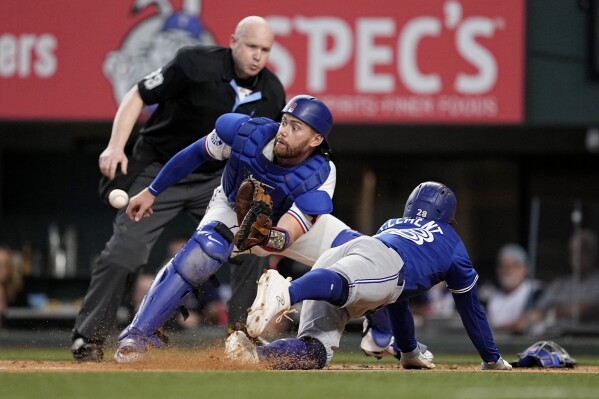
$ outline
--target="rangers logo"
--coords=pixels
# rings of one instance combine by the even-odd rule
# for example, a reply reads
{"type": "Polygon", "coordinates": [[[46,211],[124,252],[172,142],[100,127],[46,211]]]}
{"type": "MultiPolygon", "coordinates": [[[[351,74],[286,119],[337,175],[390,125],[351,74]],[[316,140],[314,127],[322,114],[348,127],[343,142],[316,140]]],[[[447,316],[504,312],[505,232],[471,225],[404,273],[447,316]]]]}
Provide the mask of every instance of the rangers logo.
{"type": "Polygon", "coordinates": [[[293,112],[297,105],[298,104],[294,102],[294,103],[290,105],[286,111],[286,112],[290,113],[294,113],[293,112]]]}
{"type": "Polygon", "coordinates": [[[223,145],[223,141],[215,134],[210,134],[210,139],[213,145],[218,147],[223,145]]]}
{"type": "MultiPolygon", "coordinates": [[[[121,47],[106,54],[103,66],[104,75],[112,84],[115,103],[120,104],[125,93],[143,77],[152,71],[157,71],[144,83],[148,89],[159,86],[163,80],[163,76],[156,70],[171,60],[181,47],[198,44],[216,44],[215,40],[212,35],[205,27],[201,19],[201,0],[187,0],[182,2],[181,10],[176,10],[171,0],[134,0],[131,19],[135,20],[137,14],[143,11],[148,7],[157,7],[159,12],[137,22],[121,39],[121,47]]],[[[150,111],[155,107],[149,107],[145,111],[150,111]]]]}

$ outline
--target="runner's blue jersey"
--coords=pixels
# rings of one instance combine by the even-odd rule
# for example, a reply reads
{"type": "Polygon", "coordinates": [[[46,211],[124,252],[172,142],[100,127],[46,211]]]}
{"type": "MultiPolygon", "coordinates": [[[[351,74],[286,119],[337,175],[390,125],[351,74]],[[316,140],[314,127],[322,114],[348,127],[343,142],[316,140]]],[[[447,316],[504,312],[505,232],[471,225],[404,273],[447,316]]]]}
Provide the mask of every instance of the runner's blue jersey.
{"type": "Polygon", "coordinates": [[[492,335],[484,310],[480,304],[476,286],[478,275],[470,260],[464,244],[450,224],[419,218],[398,218],[388,220],[378,231],[375,237],[398,252],[404,262],[405,287],[398,301],[392,305],[391,317],[398,330],[403,331],[403,336],[396,335],[396,342],[401,350],[415,348],[416,344],[413,320],[408,305],[408,298],[424,293],[441,281],[445,281],[453,297],[464,326],[471,340],[484,361],[495,362],[500,356],[492,335]]]}
{"type": "Polygon", "coordinates": [[[469,291],[476,283],[478,276],[470,260],[464,244],[451,225],[441,222],[418,218],[397,218],[389,220],[381,226],[374,237],[380,240],[399,253],[404,262],[403,269],[406,283],[401,298],[407,298],[424,293],[441,281],[445,281],[451,293],[463,293],[469,291]]]}

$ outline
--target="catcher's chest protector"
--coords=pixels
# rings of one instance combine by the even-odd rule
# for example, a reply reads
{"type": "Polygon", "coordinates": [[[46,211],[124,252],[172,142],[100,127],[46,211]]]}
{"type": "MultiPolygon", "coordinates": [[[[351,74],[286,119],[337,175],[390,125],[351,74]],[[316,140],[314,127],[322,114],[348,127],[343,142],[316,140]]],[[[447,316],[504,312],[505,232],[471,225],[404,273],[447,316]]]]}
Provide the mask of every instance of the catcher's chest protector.
{"type": "Polygon", "coordinates": [[[264,156],[262,151],[268,142],[274,138],[279,126],[270,119],[262,118],[255,118],[248,121],[240,127],[231,147],[231,154],[223,172],[223,188],[230,202],[234,202],[236,193],[242,181],[247,177],[251,175],[265,186],[266,191],[271,195],[273,202],[273,223],[277,222],[282,215],[288,210],[299,195],[318,188],[325,182],[330,173],[330,166],[327,160],[320,154],[314,155],[301,164],[293,167],[283,167],[276,165],[264,156]]]}

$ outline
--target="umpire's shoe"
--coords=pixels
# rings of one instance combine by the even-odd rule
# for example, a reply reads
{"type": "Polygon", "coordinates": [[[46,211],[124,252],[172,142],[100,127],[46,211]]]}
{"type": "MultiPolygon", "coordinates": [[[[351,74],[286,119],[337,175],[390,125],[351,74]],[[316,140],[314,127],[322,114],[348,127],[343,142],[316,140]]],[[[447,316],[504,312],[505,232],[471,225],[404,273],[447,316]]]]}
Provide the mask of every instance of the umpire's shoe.
{"type": "Polygon", "coordinates": [[[74,360],[78,362],[101,362],[103,358],[102,343],[98,341],[89,340],[79,335],[73,342],[71,347],[71,351],[73,355],[74,360]]]}
{"type": "Polygon", "coordinates": [[[282,317],[295,311],[291,309],[289,290],[291,277],[284,278],[275,269],[270,269],[263,273],[258,282],[258,286],[256,298],[249,310],[246,326],[249,337],[257,337],[261,335],[266,328],[270,321],[277,317],[276,322],[280,322],[282,317]]]}

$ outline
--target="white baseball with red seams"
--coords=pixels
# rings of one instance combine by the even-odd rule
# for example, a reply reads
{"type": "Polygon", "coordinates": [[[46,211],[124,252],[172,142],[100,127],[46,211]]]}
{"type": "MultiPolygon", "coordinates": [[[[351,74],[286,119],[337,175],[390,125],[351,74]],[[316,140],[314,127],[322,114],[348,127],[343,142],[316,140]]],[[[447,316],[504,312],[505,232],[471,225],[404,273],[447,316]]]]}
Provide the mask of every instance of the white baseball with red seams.
{"type": "Polygon", "coordinates": [[[120,209],[124,207],[128,204],[129,200],[129,198],[128,194],[124,191],[120,189],[115,189],[110,192],[110,193],[108,197],[108,202],[109,200],[110,205],[117,209],[120,209]]]}

